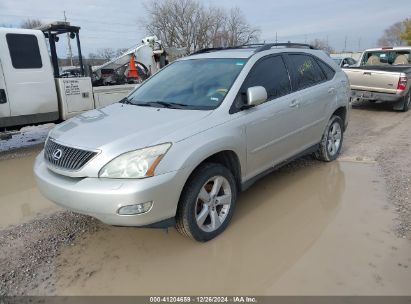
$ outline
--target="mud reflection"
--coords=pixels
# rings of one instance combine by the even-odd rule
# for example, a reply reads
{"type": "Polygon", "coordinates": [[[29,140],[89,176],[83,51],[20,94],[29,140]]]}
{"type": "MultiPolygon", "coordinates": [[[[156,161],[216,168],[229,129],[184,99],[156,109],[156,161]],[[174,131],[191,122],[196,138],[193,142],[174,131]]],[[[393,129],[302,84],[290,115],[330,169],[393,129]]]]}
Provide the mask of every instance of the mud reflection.
{"type": "Polygon", "coordinates": [[[0,161],[0,172],[1,176],[0,183],[0,228],[14,224],[18,224],[24,221],[32,218],[39,214],[44,214],[52,211],[59,210],[56,206],[44,198],[39,192],[36,187],[32,170],[35,157],[37,153],[19,158],[9,159],[0,161]]]}
{"type": "Polygon", "coordinates": [[[337,161],[330,164],[315,163],[304,168],[286,169],[268,176],[240,195],[233,221],[225,233],[213,241],[203,244],[194,242],[181,236],[173,228],[167,235],[164,231],[140,229],[111,227],[92,236],[86,237],[75,246],[67,250],[59,260],[57,294],[205,294],[237,294],[241,292],[252,294],[265,293],[284,272],[304,255],[334,218],[341,203],[341,197],[345,189],[345,172],[337,161]]]}

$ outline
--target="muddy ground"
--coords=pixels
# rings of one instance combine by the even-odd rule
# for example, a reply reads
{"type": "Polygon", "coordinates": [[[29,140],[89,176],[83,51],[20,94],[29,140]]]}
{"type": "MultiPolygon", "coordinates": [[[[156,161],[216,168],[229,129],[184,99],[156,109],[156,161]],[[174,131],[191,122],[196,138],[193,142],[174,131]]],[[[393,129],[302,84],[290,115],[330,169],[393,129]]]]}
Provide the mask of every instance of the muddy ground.
{"type": "Polygon", "coordinates": [[[326,164],[307,158],[301,159],[262,179],[247,191],[241,194],[232,223],[223,235],[205,244],[199,244],[180,236],[173,228],[168,231],[110,227],[88,217],[61,210],[43,198],[36,189],[31,170],[32,163],[41,146],[0,154],[1,183],[0,188],[0,294],[15,295],[97,295],[142,295],[221,294],[290,295],[409,295],[411,276],[411,210],[410,206],[411,166],[410,144],[411,140],[411,113],[394,112],[384,105],[363,103],[354,107],[345,140],[343,153],[338,162],[326,164]]]}

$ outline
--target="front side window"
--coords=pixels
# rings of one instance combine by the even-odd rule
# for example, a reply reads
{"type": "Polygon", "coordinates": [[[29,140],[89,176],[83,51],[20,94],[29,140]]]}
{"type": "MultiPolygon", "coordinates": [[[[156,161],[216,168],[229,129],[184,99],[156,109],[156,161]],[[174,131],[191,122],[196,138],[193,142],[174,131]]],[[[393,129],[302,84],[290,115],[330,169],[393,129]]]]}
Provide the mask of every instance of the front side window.
{"type": "Polygon", "coordinates": [[[311,56],[302,54],[290,54],[289,56],[293,68],[294,74],[295,89],[299,90],[313,86],[323,81],[324,80],[324,76],[314,59],[311,56]]]}
{"type": "Polygon", "coordinates": [[[142,84],[139,88],[130,95],[127,100],[130,103],[142,106],[163,107],[200,110],[211,110],[217,108],[222,102],[246,62],[246,59],[221,59],[208,58],[204,59],[190,59],[175,62],[169,65],[142,84]]]}
{"type": "Polygon", "coordinates": [[[243,86],[243,93],[246,93],[247,88],[255,86],[263,86],[267,90],[268,100],[274,99],[287,94],[291,92],[291,88],[289,76],[284,62],[281,56],[276,56],[274,57],[270,57],[264,58],[256,63],[252,69],[250,73],[243,86]]]}
{"type": "Polygon", "coordinates": [[[6,37],[12,64],[15,69],[36,69],[42,67],[42,62],[38,42],[37,37],[33,35],[27,34],[14,34],[8,33],[6,37]]]}

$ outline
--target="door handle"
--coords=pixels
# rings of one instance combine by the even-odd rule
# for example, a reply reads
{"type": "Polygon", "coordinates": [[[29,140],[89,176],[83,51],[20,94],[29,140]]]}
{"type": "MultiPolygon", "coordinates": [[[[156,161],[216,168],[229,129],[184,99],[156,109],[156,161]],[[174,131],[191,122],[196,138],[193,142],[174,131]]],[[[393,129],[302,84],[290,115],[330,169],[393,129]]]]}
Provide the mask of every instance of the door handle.
{"type": "Polygon", "coordinates": [[[328,91],[329,94],[333,94],[335,92],[335,88],[329,88],[328,91]]]}
{"type": "Polygon", "coordinates": [[[367,75],[371,76],[373,74],[370,72],[364,72],[363,75],[367,75]]]}
{"type": "Polygon", "coordinates": [[[294,108],[299,106],[299,101],[295,99],[296,100],[292,100],[289,106],[289,107],[294,108]]]}
{"type": "Polygon", "coordinates": [[[4,89],[0,89],[0,104],[4,104],[7,103],[7,99],[5,90],[4,89]]]}

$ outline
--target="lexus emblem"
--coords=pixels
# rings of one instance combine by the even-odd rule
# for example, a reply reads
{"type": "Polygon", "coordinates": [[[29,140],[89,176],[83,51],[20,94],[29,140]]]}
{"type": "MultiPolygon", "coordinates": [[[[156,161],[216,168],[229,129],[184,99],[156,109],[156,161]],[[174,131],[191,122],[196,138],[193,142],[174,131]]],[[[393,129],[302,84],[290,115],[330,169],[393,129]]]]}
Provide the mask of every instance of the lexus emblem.
{"type": "Polygon", "coordinates": [[[56,161],[60,160],[63,154],[62,150],[61,149],[57,149],[53,152],[52,157],[55,161],[56,161]]]}

